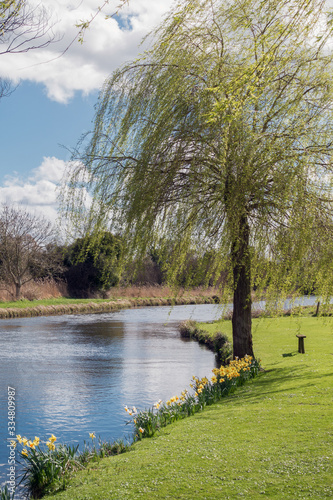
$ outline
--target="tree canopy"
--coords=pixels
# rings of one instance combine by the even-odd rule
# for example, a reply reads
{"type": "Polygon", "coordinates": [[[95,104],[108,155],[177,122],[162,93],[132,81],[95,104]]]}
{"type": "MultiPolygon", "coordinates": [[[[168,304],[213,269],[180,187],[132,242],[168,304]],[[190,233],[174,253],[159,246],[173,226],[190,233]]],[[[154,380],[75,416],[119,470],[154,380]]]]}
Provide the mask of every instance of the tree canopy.
{"type": "Polygon", "coordinates": [[[88,218],[94,227],[109,224],[127,236],[134,253],[143,255],[149,243],[161,249],[172,243],[173,259],[169,259],[168,277],[171,282],[187,264],[184,257],[191,247],[200,258],[209,249],[214,256],[213,273],[227,265],[230,271],[229,280],[234,299],[233,324],[234,356],[253,354],[251,327],[251,292],[253,285],[279,292],[316,284],[318,292],[329,294],[331,290],[332,245],[329,235],[332,228],[332,170],[333,126],[332,17],[321,0],[181,0],[151,35],[151,48],[143,56],[119,69],[106,81],[98,102],[93,133],[78,148],[74,156],[79,160],[69,174],[68,208],[74,218],[85,210],[84,191],[92,196],[88,218]]]}
{"type": "Polygon", "coordinates": [[[83,238],[78,238],[66,251],[64,262],[68,269],[65,273],[66,282],[71,295],[82,296],[89,293],[99,291],[106,291],[111,287],[117,285],[119,281],[121,255],[122,253],[122,244],[120,239],[108,232],[104,231],[99,233],[98,241],[94,238],[88,235],[83,238]]]}

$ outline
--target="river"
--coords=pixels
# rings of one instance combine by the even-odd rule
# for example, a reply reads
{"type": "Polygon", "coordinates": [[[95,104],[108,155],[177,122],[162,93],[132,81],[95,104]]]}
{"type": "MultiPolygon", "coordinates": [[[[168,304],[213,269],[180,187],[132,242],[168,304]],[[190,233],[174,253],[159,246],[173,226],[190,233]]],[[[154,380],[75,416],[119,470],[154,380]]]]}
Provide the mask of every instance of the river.
{"type": "Polygon", "coordinates": [[[14,422],[8,419],[8,386],[15,389],[15,433],[31,439],[38,435],[44,441],[53,433],[59,442],[83,445],[85,440],[89,442],[89,433],[93,432],[103,440],[112,440],[124,437],[130,441],[132,437],[132,427],[128,425],[124,405],[135,406],[140,409],[150,407],[159,399],[166,400],[188,387],[193,374],[200,377],[210,374],[215,362],[214,354],[195,342],[180,339],[177,325],[183,319],[211,320],[222,315],[219,305],[186,306],[137,308],[104,314],[11,319],[0,321],[0,463],[1,483],[5,480],[8,469],[8,422],[14,422]]]}

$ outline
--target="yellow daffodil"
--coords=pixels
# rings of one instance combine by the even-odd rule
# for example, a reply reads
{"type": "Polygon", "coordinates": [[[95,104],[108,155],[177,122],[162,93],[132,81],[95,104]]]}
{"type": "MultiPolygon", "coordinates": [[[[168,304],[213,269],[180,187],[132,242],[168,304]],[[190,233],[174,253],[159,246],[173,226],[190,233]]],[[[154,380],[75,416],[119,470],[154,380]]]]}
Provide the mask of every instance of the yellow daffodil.
{"type": "Polygon", "coordinates": [[[53,442],[48,441],[47,443],[46,441],[46,444],[48,448],[50,451],[54,451],[55,450],[55,446],[53,442]]]}
{"type": "Polygon", "coordinates": [[[50,442],[53,443],[58,439],[52,434],[50,438],[49,439],[50,442]]]}
{"type": "Polygon", "coordinates": [[[91,439],[95,439],[95,437],[96,437],[94,432],[90,433],[89,434],[89,435],[91,439]]]}
{"type": "Polygon", "coordinates": [[[24,436],[24,438],[22,438],[22,444],[25,446],[27,446],[28,442],[28,438],[27,440],[24,436]]]}
{"type": "Polygon", "coordinates": [[[134,418],[134,424],[138,423],[137,422],[136,418],[135,420],[134,418]]]}
{"type": "Polygon", "coordinates": [[[19,443],[22,443],[22,439],[21,435],[17,435],[16,437],[19,443]]]}
{"type": "Polygon", "coordinates": [[[24,447],[21,452],[22,455],[24,456],[28,456],[28,453],[26,449],[24,447]]]}
{"type": "Polygon", "coordinates": [[[40,438],[36,436],[35,437],[33,442],[35,446],[38,446],[40,441],[40,438]]]}
{"type": "Polygon", "coordinates": [[[31,441],[29,441],[28,444],[31,449],[34,449],[35,447],[34,443],[31,441]]]}

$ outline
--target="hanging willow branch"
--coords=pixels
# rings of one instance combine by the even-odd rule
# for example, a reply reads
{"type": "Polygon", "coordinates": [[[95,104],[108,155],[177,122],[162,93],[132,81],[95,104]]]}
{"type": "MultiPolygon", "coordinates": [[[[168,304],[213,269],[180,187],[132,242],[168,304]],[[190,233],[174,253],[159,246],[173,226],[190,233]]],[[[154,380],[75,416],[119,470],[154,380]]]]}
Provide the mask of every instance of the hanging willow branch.
{"type": "Polygon", "coordinates": [[[85,214],[86,208],[83,192],[91,197],[87,221],[91,230],[106,223],[117,226],[127,236],[132,253],[143,255],[148,245],[169,250],[168,277],[172,281],[184,266],[190,248],[203,257],[208,249],[215,257],[215,270],[229,266],[234,296],[234,350],[240,357],[252,352],[251,325],[251,290],[254,285],[281,291],[316,285],[318,291],[331,292],[330,280],[326,279],[332,271],[332,245],[328,236],[332,228],[332,149],[333,117],[331,21],[325,12],[325,2],[320,0],[196,0],[180,2],[152,35],[152,48],[141,58],[119,69],[106,81],[98,102],[94,129],[89,139],[81,144],[74,159],[78,161],[68,175],[67,207],[69,215],[85,214]]]}

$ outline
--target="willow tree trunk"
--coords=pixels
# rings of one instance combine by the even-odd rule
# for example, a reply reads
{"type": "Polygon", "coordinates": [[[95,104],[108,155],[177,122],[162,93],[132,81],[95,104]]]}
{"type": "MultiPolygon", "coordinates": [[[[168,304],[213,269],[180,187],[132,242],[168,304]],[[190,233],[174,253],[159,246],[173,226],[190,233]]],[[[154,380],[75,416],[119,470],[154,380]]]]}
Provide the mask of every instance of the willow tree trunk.
{"type": "Polygon", "coordinates": [[[252,325],[251,314],[251,259],[249,249],[249,226],[246,216],[242,216],[239,225],[238,237],[234,241],[232,248],[232,255],[234,288],[232,325],[233,331],[233,356],[241,358],[247,355],[253,356],[252,332],[251,329],[252,325]]]}

